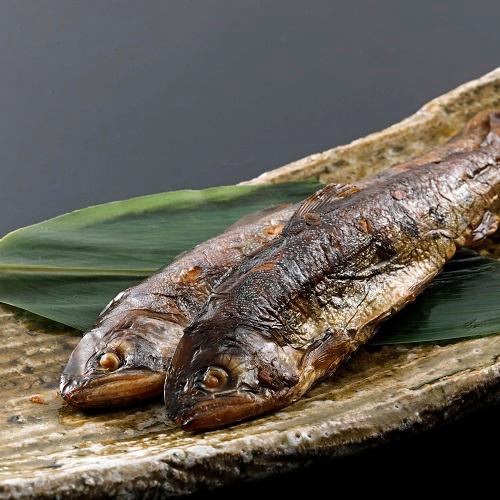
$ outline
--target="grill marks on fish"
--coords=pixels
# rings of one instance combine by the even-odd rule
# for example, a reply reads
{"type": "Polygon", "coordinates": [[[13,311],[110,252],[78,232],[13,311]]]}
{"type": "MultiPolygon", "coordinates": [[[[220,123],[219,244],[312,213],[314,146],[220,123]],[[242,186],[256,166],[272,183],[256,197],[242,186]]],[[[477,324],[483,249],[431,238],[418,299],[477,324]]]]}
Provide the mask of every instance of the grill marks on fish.
{"type": "MultiPolygon", "coordinates": [[[[303,235],[295,241],[292,237],[279,247],[266,250],[249,263],[252,271],[274,271],[255,279],[250,283],[244,280],[231,281],[231,275],[216,293],[224,297],[231,293],[235,296],[232,308],[236,314],[241,314],[249,323],[262,322],[270,324],[265,311],[284,311],[284,319],[275,327],[291,332],[289,340],[294,347],[304,347],[295,340],[300,337],[306,344],[309,339],[307,333],[313,330],[310,325],[320,321],[323,325],[333,324],[329,307],[321,307],[317,297],[317,291],[325,289],[324,280],[329,279],[330,296],[346,296],[345,291],[339,293],[338,288],[344,289],[346,280],[364,280],[388,271],[391,266],[395,267],[394,257],[399,254],[399,266],[404,267],[415,261],[429,260],[431,251],[435,252],[435,266],[441,266],[443,261],[437,257],[444,252],[444,258],[451,254],[459,235],[466,231],[467,217],[455,218],[453,191],[463,200],[461,210],[469,212],[472,207],[465,204],[476,199],[463,189],[462,183],[454,182],[444,190],[440,182],[436,184],[437,177],[441,174],[449,175],[453,169],[466,171],[471,179],[478,176],[484,169],[474,170],[475,161],[487,161],[482,151],[470,158],[453,160],[453,166],[446,162],[441,164],[438,173],[434,164],[418,172],[422,185],[435,187],[433,191],[426,189],[410,189],[411,173],[402,173],[389,184],[395,184],[394,190],[387,186],[367,188],[356,196],[334,206],[328,213],[329,217],[337,221],[348,221],[361,212],[363,237],[358,237],[352,227],[334,224],[325,231],[315,234],[312,227],[309,234],[303,235]],[[454,219],[448,228],[455,226],[455,231],[442,232],[425,222],[428,205],[436,203],[454,219]],[[252,303],[263,304],[257,310],[263,312],[254,316],[254,321],[247,318],[252,303]],[[421,230],[433,239],[426,246],[420,239],[416,245],[411,241],[419,238],[421,230]],[[413,195],[394,197],[393,192],[403,192],[403,187],[413,195]],[[266,282],[272,288],[265,298],[260,295],[266,288],[266,282]],[[290,290],[303,290],[302,295],[294,295],[290,290]],[[272,265],[258,263],[262,260],[273,261],[272,265]],[[291,295],[289,310],[286,300],[291,295]],[[405,199],[407,206],[400,204],[405,199]],[[366,234],[368,226],[371,234],[366,234]],[[341,285],[334,286],[335,281],[341,285]]],[[[414,271],[403,270],[401,279],[406,280],[414,271]]],[[[350,296],[362,295],[362,289],[350,290],[350,296]]],[[[350,316],[340,320],[339,328],[350,316]]],[[[298,226],[292,222],[293,229],[297,234],[298,226]]],[[[349,308],[344,298],[343,309],[349,308]]],[[[439,220],[440,227],[444,222],[442,216],[439,220]]],[[[369,302],[369,290],[365,299],[369,302]]],[[[356,302],[351,308],[360,306],[356,302]]],[[[306,231],[302,225],[299,231],[306,231]]],[[[273,314],[274,321],[278,315],[273,314]]]]}
{"type": "MultiPolygon", "coordinates": [[[[464,140],[465,149],[430,163],[415,162],[416,167],[402,166],[392,169],[393,175],[380,176],[377,182],[366,182],[362,188],[345,186],[328,186],[303,202],[278,238],[262,250],[233,268],[216,287],[204,308],[187,330],[176,351],[167,377],[165,397],[169,415],[189,429],[200,430],[215,427],[286,405],[300,397],[315,382],[330,373],[375,332],[381,322],[416,297],[459,248],[477,235],[483,237],[496,227],[496,221],[487,214],[500,194],[500,138],[495,133],[500,114],[487,114],[489,133],[479,146],[476,141],[464,140]],[[248,372],[264,370],[268,363],[282,366],[285,378],[293,374],[297,381],[293,386],[278,390],[263,389],[256,379],[250,389],[240,390],[237,381],[220,393],[211,393],[209,398],[189,384],[193,375],[205,365],[217,364],[230,337],[233,357],[238,356],[248,372]],[[241,412],[234,408],[235,396],[241,403],[241,412]],[[192,358],[191,346],[197,344],[196,360],[192,358]],[[224,412],[225,397],[232,410],[224,412]]],[[[271,370],[279,380],[280,371],[271,370]]],[[[449,153],[451,145],[442,149],[449,153]]]]}
{"type": "Polygon", "coordinates": [[[280,223],[276,224],[271,224],[264,227],[264,231],[266,235],[271,236],[276,236],[280,235],[284,227],[284,223],[280,223]]]}
{"type": "MultiPolygon", "coordinates": [[[[499,162],[499,149],[486,146],[482,151],[457,157],[450,161],[423,167],[417,172],[403,172],[383,186],[370,187],[349,200],[346,207],[338,207],[333,214],[335,221],[350,220],[352,207],[362,211],[362,219],[367,220],[370,213],[378,213],[369,223],[377,237],[373,242],[376,251],[372,255],[365,253],[362,258],[353,260],[361,275],[374,268],[378,271],[367,277],[358,290],[351,290],[351,296],[363,297],[361,303],[350,305],[345,298],[345,285],[340,286],[333,280],[327,288],[332,297],[342,296],[343,307],[339,308],[336,301],[332,300],[325,308],[323,322],[335,326],[339,330],[363,328],[387,313],[383,303],[391,303],[390,312],[404,305],[408,288],[412,289],[412,293],[417,293],[428,280],[438,272],[462,242],[464,236],[471,232],[498,194],[500,181],[499,162]],[[447,232],[440,231],[425,217],[429,212],[428,204],[439,207],[447,216],[447,232]],[[389,242],[388,251],[382,256],[377,250],[379,241],[389,242]],[[412,181],[423,186],[434,185],[434,190],[422,189],[417,185],[411,190],[405,189],[412,181]],[[354,309],[356,314],[351,317],[341,312],[354,309]],[[393,196],[396,191],[407,192],[406,196],[393,196]],[[467,175],[470,183],[464,186],[463,173],[467,175]],[[392,200],[386,195],[383,191],[390,191],[392,200]],[[390,222],[391,216],[395,222],[400,220],[399,225],[390,222]]],[[[439,217],[437,226],[442,226],[445,222],[443,217],[439,217]]],[[[342,243],[348,247],[352,243],[345,238],[342,243]]],[[[490,223],[489,232],[494,227],[490,223]]]]}
{"type": "Polygon", "coordinates": [[[176,308],[189,320],[206,300],[214,285],[232,264],[251,254],[277,236],[294,211],[294,207],[281,205],[243,218],[244,224],[236,223],[224,233],[197,246],[189,252],[183,254],[171,264],[163,268],[138,285],[128,290],[127,296],[115,304],[116,313],[122,314],[122,310],[130,307],[146,309],[167,313],[172,307],[176,308]],[[165,297],[163,304],[159,297],[165,297]]]}

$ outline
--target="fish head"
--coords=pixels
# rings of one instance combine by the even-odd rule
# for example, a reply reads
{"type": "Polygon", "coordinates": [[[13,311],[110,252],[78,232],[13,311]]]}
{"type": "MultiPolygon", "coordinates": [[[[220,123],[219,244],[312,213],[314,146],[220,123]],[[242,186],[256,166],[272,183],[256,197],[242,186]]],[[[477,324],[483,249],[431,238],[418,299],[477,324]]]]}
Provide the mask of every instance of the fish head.
{"type": "Polygon", "coordinates": [[[169,360],[182,333],[182,327],[175,323],[149,317],[137,313],[133,318],[117,327],[105,323],[86,333],[72,353],[61,376],[60,391],[63,398],[71,405],[83,408],[100,408],[126,405],[161,394],[163,389],[165,376],[165,365],[169,360]]]}
{"type": "Polygon", "coordinates": [[[279,342],[272,335],[266,334],[252,327],[240,326],[228,328],[220,327],[196,327],[193,332],[188,328],[181,339],[172,359],[165,383],[165,402],[168,416],[186,430],[195,431],[209,430],[264,413],[270,410],[282,407],[290,403],[299,380],[298,367],[301,355],[292,347],[279,342]]]}

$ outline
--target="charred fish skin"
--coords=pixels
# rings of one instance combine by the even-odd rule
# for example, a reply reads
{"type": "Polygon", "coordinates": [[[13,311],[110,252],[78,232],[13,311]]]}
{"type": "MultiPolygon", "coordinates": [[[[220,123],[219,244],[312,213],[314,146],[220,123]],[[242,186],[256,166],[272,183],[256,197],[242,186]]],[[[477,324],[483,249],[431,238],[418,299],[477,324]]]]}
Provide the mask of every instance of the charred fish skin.
{"type": "Polygon", "coordinates": [[[330,185],[303,203],[284,230],[281,236],[260,252],[235,267],[215,288],[205,307],[185,332],[172,359],[165,385],[165,399],[168,416],[188,430],[198,431],[212,429],[283,407],[298,399],[317,381],[330,374],[361,345],[373,335],[380,323],[416,297],[460,247],[495,230],[499,219],[490,212],[500,193],[500,113],[493,112],[488,115],[488,133],[481,146],[470,151],[450,155],[448,160],[419,164],[417,168],[395,168],[396,173],[362,189],[330,185]]]}
{"type": "MultiPolygon", "coordinates": [[[[171,264],[136,286],[119,293],[100,315],[92,330],[85,335],[71,356],[61,378],[60,390],[63,397],[69,404],[83,408],[98,408],[134,404],[162,393],[166,368],[181,337],[184,326],[190,322],[205,302],[214,285],[228,269],[278,236],[297,206],[280,206],[246,216],[218,236],[181,255],[171,264]]],[[[381,181],[402,170],[417,167],[428,161],[438,161],[452,154],[474,150],[481,144],[490,129],[488,113],[482,113],[469,122],[460,133],[448,142],[420,158],[383,172],[377,176],[360,182],[360,188],[381,181]]]]}
{"type": "Polygon", "coordinates": [[[292,205],[280,205],[244,217],[219,236],[200,244],[192,250],[181,255],[173,262],[137,285],[119,293],[101,313],[92,329],[86,333],[71,355],[61,377],[60,390],[62,397],[71,405],[83,408],[103,408],[128,405],[163,394],[166,368],[182,334],[184,328],[202,307],[214,285],[230,267],[277,237],[295,210],[292,205]]]}

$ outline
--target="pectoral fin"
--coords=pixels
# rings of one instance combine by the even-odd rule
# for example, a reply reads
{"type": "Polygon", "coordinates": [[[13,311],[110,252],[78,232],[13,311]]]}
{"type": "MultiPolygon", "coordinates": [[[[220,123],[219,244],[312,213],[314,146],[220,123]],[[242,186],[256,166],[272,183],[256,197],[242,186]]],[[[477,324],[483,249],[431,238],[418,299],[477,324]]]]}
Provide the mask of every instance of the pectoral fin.
{"type": "Polygon", "coordinates": [[[368,326],[355,332],[349,332],[345,330],[327,330],[322,338],[313,343],[307,350],[304,355],[302,361],[302,366],[312,368],[315,372],[320,374],[320,378],[328,375],[334,371],[340,363],[348,359],[351,354],[361,345],[365,343],[373,334],[376,329],[372,326],[368,326]]]}

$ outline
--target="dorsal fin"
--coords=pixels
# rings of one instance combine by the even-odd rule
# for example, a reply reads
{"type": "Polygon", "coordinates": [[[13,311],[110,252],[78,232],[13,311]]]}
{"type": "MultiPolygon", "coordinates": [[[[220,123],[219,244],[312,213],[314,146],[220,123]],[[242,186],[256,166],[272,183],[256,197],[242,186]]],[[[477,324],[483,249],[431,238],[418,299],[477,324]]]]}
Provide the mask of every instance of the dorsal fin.
{"type": "Polygon", "coordinates": [[[289,233],[292,228],[297,228],[297,223],[308,223],[312,225],[320,221],[320,215],[329,211],[333,208],[338,201],[360,191],[357,186],[349,184],[329,184],[303,201],[299,206],[284,229],[283,234],[289,233]]]}
{"type": "Polygon", "coordinates": [[[349,196],[359,191],[359,188],[350,184],[329,184],[303,201],[298,208],[292,218],[299,217],[303,217],[305,214],[313,212],[318,213],[327,212],[338,200],[349,196]]]}

